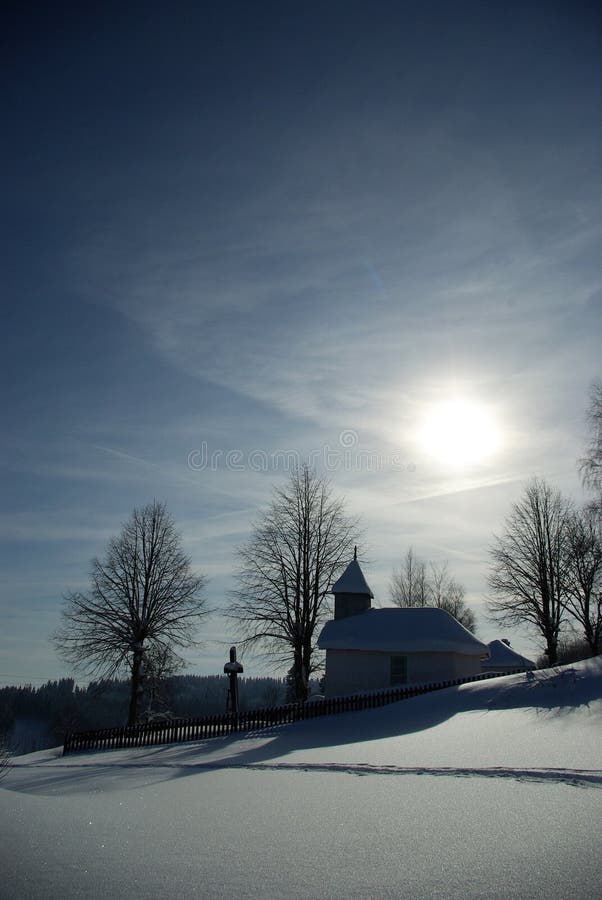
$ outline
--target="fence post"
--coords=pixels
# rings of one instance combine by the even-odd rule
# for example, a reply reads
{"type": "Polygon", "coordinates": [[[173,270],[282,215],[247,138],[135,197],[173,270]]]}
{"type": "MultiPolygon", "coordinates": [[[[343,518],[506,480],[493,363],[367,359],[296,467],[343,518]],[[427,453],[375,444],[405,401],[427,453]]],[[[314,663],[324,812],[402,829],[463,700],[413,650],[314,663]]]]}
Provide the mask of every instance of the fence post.
{"type": "MultiPolygon", "coordinates": [[[[390,688],[363,695],[350,695],[325,699],[319,704],[289,704],[252,710],[235,716],[214,715],[197,718],[176,719],[166,722],[147,723],[130,726],[66,733],[63,744],[63,755],[79,751],[98,749],[115,749],[132,746],[142,746],[210,738],[238,731],[246,731],[344,712],[378,708],[388,704],[448,687],[499,677],[500,673],[493,672],[419,685],[390,688]]],[[[520,667],[514,672],[524,672],[520,667]]]]}

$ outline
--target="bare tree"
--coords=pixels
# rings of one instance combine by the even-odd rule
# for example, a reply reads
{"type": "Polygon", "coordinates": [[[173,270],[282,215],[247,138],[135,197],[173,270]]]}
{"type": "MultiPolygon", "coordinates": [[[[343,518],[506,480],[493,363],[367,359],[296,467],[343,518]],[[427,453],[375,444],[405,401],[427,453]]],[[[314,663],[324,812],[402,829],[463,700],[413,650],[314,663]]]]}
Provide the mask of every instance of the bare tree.
{"type": "Polygon", "coordinates": [[[421,607],[430,606],[444,609],[452,615],[465,627],[471,631],[475,631],[476,621],[475,613],[464,602],[465,590],[450,574],[447,562],[440,564],[430,563],[428,567],[424,561],[415,556],[411,546],[404,557],[401,569],[393,574],[390,586],[390,598],[395,605],[401,607],[421,607]]]}
{"type": "Polygon", "coordinates": [[[247,646],[254,645],[282,665],[292,665],[295,694],[298,700],[307,700],[310,676],[316,668],[313,657],[318,628],[329,612],[328,594],[330,587],[351,555],[358,529],[358,520],[347,515],[342,501],[334,497],[329,484],[312,469],[305,465],[293,472],[286,486],[275,489],[272,502],[254,526],[250,540],[238,551],[240,563],[237,579],[239,587],[233,591],[227,614],[236,622],[240,640],[247,646]]]}
{"type": "Polygon", "coordinates": [[[600,513],[591,509],[587,509],[582,512],[575,513],[569,520],[566,565],[566,609],[580,625],[592,655],[599,654],[602,635],[602,539],[600,513]]]}
{"type": "Polygon", "coordinates": [[[427,577],[426,562],[416,557],[411,546],[405,556],[399,571],[393,573],[390,585],[390,598],[396,606],[407,608],[430,606],[430,590],[427,577]]]}
{"type": "Polygon", "coordinates": [[[556,664],[559,632],[565,611],[566,585],[565,570],[569,520],[571,511],[569,502],[543,480],[534,479],[526,485],[523,499],[514,505],[505,523],[505,531],[499,536],[494,536],[495,543],[490,552],[491,560],[489,584],[492,595],[489,604],[492,617],[507,625],[528,624],[540,632],[545,641],[547,657],[550,665],[556,664]]]}
{"type": "Polygon", "coordinates": [[[132,724],[137,720],[139,698],[142,691],[146,656],[156,659],[167,649],[194,645],[193,630],[208,611],[202,593],[205,577],[192,573],[189,558],[181,550],[181,539],[164,504],[155,501],[139,509],[135,509],[118,537],[110,540],[104,560],[93,559],[89,593],[71,592],[66,595],[62,624],[54,636],[55,645],[64,659],[92,677],[111,678],[121,671],[129,672],[131,685],[128,723],[132,724]]]}
{"type": "Polygon", "coordinates": [[[602,491],[602,381],[597,381],[591,386],[589,404],[586,412],[589,435],[589,439],[585,454],[579,461],[579,468],[583,483],[587,487],[600,492],[602,491]]]}
{"type": "Polygon", "coordinates": [[[168,646],[155,643],[149,647],[145,654],[144,663],[144,675],[142,687],[142,698],[144,709],[139,718],[149,721],[167,717],[169,713],[169,693],[167,686],[170,679],[181,671],[185,666],[185,661],[168,646]]]}
{"type": "Polygon", "coordinates": [[[440,564],[430,563],[429,581],[430,585],[430,597],[432,605],[439,607],[445,601],[448,591],[448,587],[452,579],[449,572],[449,567],[447,561],[440,564]]]}
{"type": "Polygon", "coordinates": [[[448,574],[447,563],[437,566],[431,563],[431,572],[430,581],[431,587],[432,605],[442,609],[448,612],[469,631],[476,633],[476,617],[474,611],[465,604],[465,588],[448,574]]]}

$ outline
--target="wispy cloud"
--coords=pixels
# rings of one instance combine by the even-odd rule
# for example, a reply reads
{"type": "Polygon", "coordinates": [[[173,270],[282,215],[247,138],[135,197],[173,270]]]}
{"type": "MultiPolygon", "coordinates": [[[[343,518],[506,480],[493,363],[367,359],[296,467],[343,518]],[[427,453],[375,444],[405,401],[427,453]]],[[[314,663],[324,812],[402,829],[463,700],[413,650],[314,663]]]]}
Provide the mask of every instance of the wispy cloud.
{"type": "Polygon", "coordinates": [[[28,593],[17,569],[27,567],[33,604],[43,572],[52,582],[85,580],[87,559],[115,534],[133,507],[155,496],[169,503],[195,565],[209,573],[218,606],[231,586],[235,550],[285,472],[268,461],[289,452],[323,460],[326,448],[342,455],[341,435],[353,432],[357,454],[374,454],[382,465],[346,464],[329,469],[334,488],[364,520],[376,567],[372,577],[383,593],[395,559],[410,542],[437,558],[452,557],[474,598],[484,589],[488,537],[530,474],[542,474],[574,494],[580,490],[574,465],[583,433],[582,411],[589,382],[600,372],[602,193],[600,182],[599,66],[587,17],[529,10],[520,21],[488,10],[470,22],[444,8],[434,13],[433,27],[395,3],[383,16],[347,17],[340,35],[312,27],[281,43],[286,17],[218,52],[202,30],[191,57],[158,69],[138,41],[139,67],[112,50],[106,54],[131,88],[117,98],[87,81],[88,67],[40,83],[25,41],[19,81],[32,107],[15,104],[10,134],[27,136],[8,193],[14,257],[7,273],[19,340],[6,347],[18,373],[11,381],[11,420],[3,439],[6,506],[0,529],[15,554],[9,571],[21,598],[28,593]],[[416,440],[416,426],[426,406],[456,393],[486,404],[503,429],[503,448],[485,467],[457,471],[435,463],[416,440]],[[203,446],[218,464],[194,468],[189,456],[203,446]],[[48,126],[43,148],[29,127],[42,119],[48,126]],[[264,468],[249,463],[255,451],[269,462],[264,468]],[[209,87],[200,63],[216,68],[209,87]],[[141,82],[154,103],[138,102],[141,82]],[[72,110],[90,110],[80,123],[72,110]]]}

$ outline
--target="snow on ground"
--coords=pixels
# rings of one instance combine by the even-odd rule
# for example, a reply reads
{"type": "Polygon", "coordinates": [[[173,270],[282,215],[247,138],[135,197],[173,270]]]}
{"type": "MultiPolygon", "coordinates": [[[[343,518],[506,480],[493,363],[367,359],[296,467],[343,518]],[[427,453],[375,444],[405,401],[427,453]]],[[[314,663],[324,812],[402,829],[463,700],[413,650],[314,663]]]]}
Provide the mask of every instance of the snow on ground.
{"type": "Polygon", "coordinates": [[[602,661],[601,657],[568,667],[465,685],[373,710],[302,722],[248,735],[170,746],[61,756],[58,749],[17,758],[0,788],[0,897],[21,900],[40,898],[190,898],[195,897],[344,898],[599,898],[602,872],[599,829],[602,823],[602,661]]]}

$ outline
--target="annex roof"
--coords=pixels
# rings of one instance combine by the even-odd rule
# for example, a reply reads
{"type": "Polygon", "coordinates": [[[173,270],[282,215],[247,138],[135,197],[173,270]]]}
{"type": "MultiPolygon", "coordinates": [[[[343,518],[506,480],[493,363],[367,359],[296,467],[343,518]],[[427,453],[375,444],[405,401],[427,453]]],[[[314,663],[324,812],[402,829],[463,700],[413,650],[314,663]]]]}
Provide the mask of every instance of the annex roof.
{"type": "Polygon", "coordinates": [[[330,589],[330,593],[347,593],[369,595],[372,599],[374,596],[366,581],[357,559],[353,559],[349,564],[343,573],[330,589]]]}
{"type": "Polygon", "coordinates": [[[327,622],[320,635],[318,645],[321,649],[378,651],[395,653],[416,652],[455,652],[485,658],[488,653],[488,648],[446,611],[437,608],[425,607],[411,609],[401,608],[370,609],[363,613],[327,622]]]}
{"type": "Polygon", "coordinates": [[[489,667],[498,666],[509,667],[529,667],[536,668],[536,664],[532,661],[518,653],[504,642],[496,639],[492,641],[487,645],[489,650],[489,659],[484,662],[489,667]]]}

